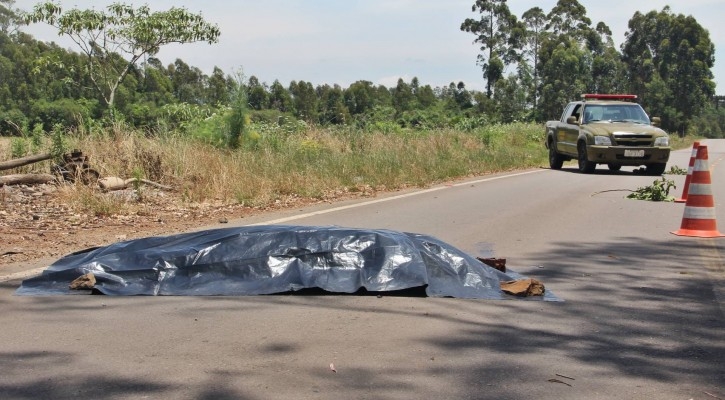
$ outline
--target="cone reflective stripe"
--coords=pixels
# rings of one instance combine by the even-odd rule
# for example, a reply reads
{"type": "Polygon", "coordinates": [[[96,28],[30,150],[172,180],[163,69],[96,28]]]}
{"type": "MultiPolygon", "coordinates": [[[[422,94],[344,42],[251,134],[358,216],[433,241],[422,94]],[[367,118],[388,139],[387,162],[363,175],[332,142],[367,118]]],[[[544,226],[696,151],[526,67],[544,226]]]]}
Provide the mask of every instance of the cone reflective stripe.
{"type": "Polygon", "coordinates": [[[690,225],[699,223],[704,224],[709,223],[709,220],[712,220],[716,218],[714,208],[706,207],[686,207],[685,211],[683,215],[686,218],[694,220],[695,221],[690,222],[690,225]]]}
{"type": "Polygon", "coordinates": [[[707,146],[699,146],[697,150],[697,156],[692,169],[691,180],[688,190],[686,203],[680,230],[671,232],[676,235],[708,238],[725,236],[717,230],[716,221],[715,204],[711,188],[711,178],[709,168],[707,146]]]}
{"type": "Polygon", "coordinates": [[[704,196],[709,196],[712,200],[711,192],[711,188],[709,184],[702,184],[696,183],[698,184],[691,184],[689,190],[689,195],[704,196]]]}
{"type": "Polygon", "coordinates": [[[697,156],[697,150],[700,145],[698,141],[694,141],[688,168],[687,175],[685,181],[682,194],[680,198],[676,199],[675,198],[675,202],[686,202],[688,195],[689,186],[691,181],[691,176],[693,172],[697,156]]]}

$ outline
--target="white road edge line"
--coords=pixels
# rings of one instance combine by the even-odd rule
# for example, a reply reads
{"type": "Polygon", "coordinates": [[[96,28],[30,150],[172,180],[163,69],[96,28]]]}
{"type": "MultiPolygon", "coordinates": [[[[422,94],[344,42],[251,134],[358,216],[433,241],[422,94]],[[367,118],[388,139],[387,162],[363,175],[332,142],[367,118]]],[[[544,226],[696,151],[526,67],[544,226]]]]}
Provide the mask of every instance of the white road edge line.
{"type": "Polygon", "coordinates": [[[282,223],[314,216],[341,211],[354,208],[362,207],[374,204],[397,200],[404,198],[416,196],[455,187],[466,186],[493,181],[501,179],[510,178],[546,171],[550,171],[550,169],[540,169],[480,179],[472,181],[468,181],[426,189],[409,193],[363,202],[345,206],[338,207],[281,218],[252,224],[245,226],[256,226],[282,223]]]}

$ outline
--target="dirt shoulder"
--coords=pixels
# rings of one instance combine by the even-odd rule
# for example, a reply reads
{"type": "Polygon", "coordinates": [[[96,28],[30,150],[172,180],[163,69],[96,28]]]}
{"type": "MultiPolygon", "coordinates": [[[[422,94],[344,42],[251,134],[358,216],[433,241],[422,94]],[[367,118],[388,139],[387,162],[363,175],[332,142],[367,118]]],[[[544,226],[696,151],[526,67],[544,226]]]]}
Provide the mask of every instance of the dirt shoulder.
{"type": "Polygon", "coordinates": [[[315,200],[295,198],[280,200],[269,206],[261,207],[250,207],[237,204],[229,205],[220,201],[200,204],[183,202],[178,194],[151,188],[143,189],[143,199],[138,198],[135,191],[127,190],[98,194],[96,196],[119,196],[128,207],[122,215],[101,216],[78,213],[66,203],[63,191],[68,189],[49,184],[28,186],[0,186],[0,275],[15,269],[20,265],[27,267],[41,267],[43,262],[52,261],[70,253],[94,247],[103,246],[120,241],[144,237],[180,233],[218,224],[266,212],[329,202],[356,197],[369,197],[370,193],[332,193],[328,198],[315,200]]]}

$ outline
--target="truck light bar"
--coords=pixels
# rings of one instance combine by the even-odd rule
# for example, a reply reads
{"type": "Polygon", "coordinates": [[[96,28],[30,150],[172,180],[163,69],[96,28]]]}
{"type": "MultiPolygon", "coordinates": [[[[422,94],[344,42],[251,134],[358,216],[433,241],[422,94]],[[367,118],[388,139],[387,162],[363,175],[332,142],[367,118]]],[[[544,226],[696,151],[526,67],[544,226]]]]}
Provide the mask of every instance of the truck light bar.
{"type": "Polygon", "coordinates": [[[582,94],[581,96],[584,101],[589,100],[628,100],[633,101],[637,99],[637,95],[629,94],[582,94]]]}

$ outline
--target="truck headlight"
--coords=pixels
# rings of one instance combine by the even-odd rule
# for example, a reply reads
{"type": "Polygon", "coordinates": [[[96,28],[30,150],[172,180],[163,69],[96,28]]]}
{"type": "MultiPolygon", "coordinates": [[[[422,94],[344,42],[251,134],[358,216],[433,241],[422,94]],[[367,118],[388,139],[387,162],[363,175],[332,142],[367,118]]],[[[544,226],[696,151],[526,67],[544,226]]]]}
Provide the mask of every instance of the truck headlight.
{"type": "Polygon", "coordinates": [[[594,144],[596,145],[611,146],[612,144],[610,138],[606,136],[594,136],[594,144]]]}
{"type": "Polygon", "coordinates": [[[655,139],[654,146],[657,147],[668,147],[669,145],[669,137],[659,137],[655,139]]]}

